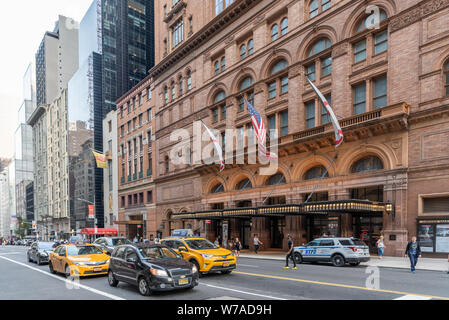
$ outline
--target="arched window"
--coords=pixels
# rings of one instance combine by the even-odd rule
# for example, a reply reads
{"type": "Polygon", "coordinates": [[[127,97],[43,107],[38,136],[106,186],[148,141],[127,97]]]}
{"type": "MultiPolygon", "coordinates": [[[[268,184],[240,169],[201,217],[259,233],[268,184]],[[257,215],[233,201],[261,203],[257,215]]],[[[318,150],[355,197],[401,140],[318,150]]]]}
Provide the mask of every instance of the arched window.
{"type": "Polygon", "coordinates": [[[180,98],[183,94],[183,79],[181,75],[178,80],[179,92],[179,93],[180,98]]]}
{"type": "Polygon", "coordinates": [[[253,81],[252,77],[246,77],[241,83],[239,88],[240,90],[241,91],[242,91],[248,88],[253,85],[254,81],[253,81]]]}
{"type": "Polygon", "coordinates": [[[224,191],[224,187],[220,182],[219,184],[212,188],[212,192],[210,192],[214,194],[223,193],[224,191]]]}
{"type": "Polygon", "coordinates": [[[278,31],[279,33],[279,28],[277,24],[274,24],[271,29],[271,40],[273,41],[277,40],[279,36],[278,31]]]}
{"type": "Polygon", "coordinates": [[[448,96],[449,96],[449,61],[445,64],[444,69],[444,77],[445,91],[445,95],[448,96]]]}
{"type": "Polygon", "coordinates": [[[315,42],[311,49],[309,50],[308,57],[310,57],[319,53],[331,47],[332,45],[332,44],[330,40],[326,38],[324,38],[315,42]]]}
{"type": "Polygon", "coordinates": [[[168,89],[165,85],[164,90],[164,104],[168,104],[169,95],[168,93],[168,89]]]}
{"type": "Polygon", "coordinates": [[[187,72],[187,91],[190,91],[192,88],[192,81],[191,72],[189,69],[187,72]]]}
{"type": "Polygon", "coordinates": [[[167,155],[165,158],[165,169],[166,173],[169,173],[170,168],[169,163],[169,158],[167,155]]]}
{"type": "Polygon", "coordinates": [[[237,190],[241,190],[252,189],[253,187],[251,182],[250,179],[245,179],[243,180],[237,184],[236,189],[237,190]]]}
{"type": "Polygon", "coordinates": [[[241,60],[245,59],[246,57],[246,46],[244,43],[240,48],[240,54],[241,60]]]}
{"type": "Polygon", "coordinates": [[[273,75],[283,70],[289,66],[287,61],[285,60],[280,60],[271,68],[270,75],[273,75]]]}
{"type": "Polygon", "coordinates": [[[219,61],[216,61],[214,65],[215,75],[218,75],[220,72],[220,65],[219,61]]]}
{"type": "Polygon", "coordinates": [[[223,91],[221,91],[216,94],[214,99],[214,103],[217,103],[225,99],[226,97],[226,93],[223,91]]]}
{"type": "Polygon", "coordinates": [[[370,171],[380,170],[384,169],[383,163],[382,162],[378,157],[374,156],[369,156],[359,160],[353,164],[351,171],[353,173],[358,173],[370,171]]]}
{"type": "Polygon", "coordinates": [[[248,56],[252,55],[254,52],[254,43],[253,39],[250,39],[248,42],[248,56]]]}
{"type": "MultiPolygon", "coordinates": [[[[377,20],[373,13],[369,15],[367,15],[363,18],[361,20],[358,24],[356,30],[356,32],[360,32],[366,29],[367,27],[372,26],[377,22],[377,20]]],[[[379,24],[387,18],[387,14],[382,10],[380,10],[380,13],[379,24]]]]}
{"type": "Polygon", "coordinates": [[[318,14],[327,10],[331,7],[331,0],[312,0],[309,5],[309,18],[311,19],[318,15],[318,14]]]}
{"type": "Polygon", "coordinates": [[[288,33],[288,18],[284,18],[281,22],[281,34],[282,36],[288,33]]]}
{"type": "Polygon", "coordinates": [[[277,185],[284,184],[286,183],[286,179],[284,175],[282,173],[278,173],[278,174],[272,176],[268,179],[267,184],[268,185],[277,185]]]}
{"type": "Polygon", "coordinates": [[[325,168],[322,166],[317,166],[313,168],[312,168],[306,172],[304,176],[304,180],[307,180],[320,179],[324,176],[322,175],[326,172],[326,173],[325,177],[329,179],[329,175],[325,168]]]}
{"type": "Polygon", "coordinates": [[[176,99],[176,92],[175,83],[173,80],[171,84],[171,89],[172,101],[176,99]]]}
{"type": "Polygon", "coordinates": [[[222,72],[226,70],[226,59],[224,56],[221,60],[221,70],[222,72]]]}

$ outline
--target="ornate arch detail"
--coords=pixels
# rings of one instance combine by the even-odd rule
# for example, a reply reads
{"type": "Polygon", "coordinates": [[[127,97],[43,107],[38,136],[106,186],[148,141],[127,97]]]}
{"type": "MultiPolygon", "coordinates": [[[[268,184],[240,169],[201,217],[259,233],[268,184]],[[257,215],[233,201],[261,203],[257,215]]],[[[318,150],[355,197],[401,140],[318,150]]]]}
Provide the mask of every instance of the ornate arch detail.
{"type": "Polygon", "coordinates": [[[191,76],[193,73],[193,69],[189,66],[187,67],[186,67],[183,73],[183,77],[187,77],[188,72],[190,71],[191,76]]]}
{"type": "Polygon", "coordinates": [[[256,188],[257,184],[256,185],[256,180],[253,174],[250,170],[246,169],[241,169],[232,176],[230,178],[228,182],[229,190],[235,190],[236,188],[238,183],[247,178],[251,181],[253,188],[256,188]]]}
{"type": "Polygon", "coordinates": [[[191,211],[191,209],[186,207],[181,207],[183,208],[179,209],[178,213],[187,213],[191,211]]]}
{"type": "Polygon", "coordinates": [[[224,188],[224,192],[227,192],[228,190],[226,181],[223,177],[219,176],[213,176],[215,177],[211,177],[208,181],[203,187],[203,194],[211,194],[212,188],[213,188],[220,183],[222,184],[224,188]]]}
{"type": "Polygon", "coordinates": [[[449,48],[445,50],[444,50],[435,61],[433,65],[432,71],[437,71],[442,70],[445,64],[448,63],[449,63],[449,48]]]}
{"type": "Polygon", "coordinates": [[[384,10],[389,18],[395,15],[397,11],[396,5],[393,0],[375,0],[373,1],[369,1],[369,3],[365,2],[362,3],[353,10],[349,16],[343,27],[342,36],[343,34],[343,39],[349,38],[353,35],[353,31],[357,22],[361,19],[361,16],[365,14],[366,8],[370,5],[375,5],[379,7],[384,10]]]}
{"type": "MultiPolygon", "coordinates": [[[[311,169],[317,166],[322,166],[327,169],[332,161],[332,158],[327,156],[323,154],[314,154],[316,155],[311,155],[305,159],[301,160],[294,168],[292,172],[295,181],[302,181],[305,174],[311,169]]],[[[336,174],[335,162],[329,169],[329,176],[333,178],[336,174]]]]}
{"type": "Polygon", "coordinates": [[[291,171],[287,170],[289,169],[289,165],[282,163],[278,163],[278,170],[273,175],[267,176],[259,176],[260,178],[260,182],[259,180],[261,186],[265,186],[270,178],[275,175],[279,173],[282,173],[284,176],[286,180],[286,184],[290,184],[292,181],[292,176],[291,171]]]}
{"type": "Polygon", "coordinates": [[[388,147],[381,145],[362,145],[358,150],[354,150],[345,154],[339,161],[340,166],[338,171],[344,175],[352,174],[351,169],[354,163],[360,160],[365,157],[371,156],[375,156],[379,158],[382,162],[385,170],[390,170],[394,168],[394,163],[396,162],[396,158],[394,154],[388,147]]]}
{"type": "Polygon", "coordinates": [[[307,34],[306,36],[301,42],[298,48],[295,59],[296,62],[304,60],[307,52],[313,43],[321,38],[328,38],[331,42],[333,47],[339,40],[336,30],[330,26],[320,26],[307,34]]]}
{"type": "Polygon", "coordinates": [[[293,60],[291,55],[289,51],[285,49],[277,49],[271,53],[270,54],[263,64],[264,67],[261,70],[259,75],[259,79],[264,79],[268,77],[269,77],[269,72],[274,65],[280,60],[286,60],[290,67],[293,63],[293,60]]]}
{"type": "Polygon", "coordinates": [[[238,93],[239,91],[239,83],[247,77],[250,76],[253,78],[254,83],[255,83],[259,80],[258,79],[255,72],[252,68],[244,67],[243,69],[238,72],[236,76],[235,76],[231,86],[231,88],[232,92],[228,94],[238,93]]]}
{"type": "Polygon", "coordinates": [[[166,209],[164,215],[166,221],[171,221],[172,216],[175,211],[175,210],[170,209],[166,209]]]}
{"type": "Polygon", "coordinates": [[[227,97],[229,93],[229,91],[227,87],[224,83],[220,82],[215,84],[214,85],[210,90],[207,97],[207,105],[211,105],[214,104],[214,97],[218,92],[222,91],[226,92],[225,93],[227,97]]]}

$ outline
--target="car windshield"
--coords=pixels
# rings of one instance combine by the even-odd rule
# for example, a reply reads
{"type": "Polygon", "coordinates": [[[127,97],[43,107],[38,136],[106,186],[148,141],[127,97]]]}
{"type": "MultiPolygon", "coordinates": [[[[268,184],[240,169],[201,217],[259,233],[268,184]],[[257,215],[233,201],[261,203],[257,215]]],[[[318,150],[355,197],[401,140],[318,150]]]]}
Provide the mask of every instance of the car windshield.
{"type": "Polygon", "coordinates": [[[366,246],[366,243],[363,241],[359,239],[352,239],[353,244],[355,245],[366,246]]]}
{"type": "Polygon", "coordinates": [[[168,248],[158,247],[148,247],[146,248],[139,248],[140,253],[146,260],[150,260],[167,258],[176,259],[181,257],[172,250],[168,248]]]}
{"type": "Polygon", "coordinates": [[[186,240],[187,245],[191,248],[195,250],[213,249],[217,249],[218,247],[211,242],[205,239],[200,239],[196,240],[186,240]]]}
{"type": "Polygon", "coordinates": [[[39,243],[38,246],[39,249],[42,250],[53,250],[55,246],[55,244],[53,243],[39,243]]]}
{"type": "Polygon", "coordinates": [[[96,254],[102,254],[102,251],[97,248],[98,247],[92,246],[69,246],[68,248],[67,246],[69,256],[87,255],[96,254]]]}
{"type": "Polygon", "coordinates": [[[125,238],[119,238],[115,239],[112,239],[112,242],[113,246],[128,245],[132,245],[132,242],[125,238]]]}

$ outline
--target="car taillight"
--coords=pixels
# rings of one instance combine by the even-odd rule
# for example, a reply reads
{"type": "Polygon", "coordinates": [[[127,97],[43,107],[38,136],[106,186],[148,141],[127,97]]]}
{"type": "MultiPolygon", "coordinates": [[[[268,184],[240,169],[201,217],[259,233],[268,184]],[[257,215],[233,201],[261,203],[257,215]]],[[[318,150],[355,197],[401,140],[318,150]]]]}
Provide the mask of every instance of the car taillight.
{"type": "Polygon", "coordinates": [[[349,247],[349,250],[350,248],[353,252],[357,252],[357,248],[355,247],[349,247]]]}

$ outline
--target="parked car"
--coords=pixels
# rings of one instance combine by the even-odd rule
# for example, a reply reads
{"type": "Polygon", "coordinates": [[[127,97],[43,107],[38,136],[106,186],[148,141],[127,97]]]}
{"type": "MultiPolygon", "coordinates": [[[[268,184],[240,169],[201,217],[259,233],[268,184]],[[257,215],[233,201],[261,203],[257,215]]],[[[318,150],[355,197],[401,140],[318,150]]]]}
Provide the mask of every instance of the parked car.
{"type": "Polygon", "coordinates": [[[73,245],[69,244],[67,245],[62,245],[56,248],[50,255],[49,267],[51,273],[62,273],[66,275],[66,277],[73,276],[78,276],[80,277],[98,275],[106,275],[108,272],[110,257],[99,249],[98,247],[89,244],[83,245],[73,245]]]}
{"type": "Polygon", "coordinates": [[[237,264],[236,258],[233,253],[229,250],[222,248],[203,238],[188,237],[186,238],[177,238],[173,237],[171,238],[163,239],[160,243],[174,250],[179,254],[181,254],[185,260],[194,264],[195,264],[201,275],[207,273],[220,272],[223,274],[229,274],[236,268],[237,264]]]}
{"type": "Polygon", "coordinates": [[[109,255],[111,255],[113,251],[117,246],[124,245],[132,245],[133,243],[126,238],[122,237],[101,237],[103,238],[99,238],[92,244],[98,246],[101,250],[106,251],[107,251],[109,255]]]}
{"type": "Polygon", "coordinates": [[[348,263],[352,266],[357,266],[362,262],[366,262],[370,260],[369,248],[362,240],[353,238],[318,238],[305,245],[294,248],[294,257],[297,263],[310,262],[331,262],[334,266],[341,267],[348,263]]]}
{"type": "Polygon", "coordinates": [[[56,247],[55,243],[53,242],[34,242],[31,246],[29,250],[27,252],[27,256],[28,262],[34,262],[40,265],[44,263],[48,263],[49,261],[49,257],[51,253],[56,247]]]}
{"type": "Polygon", "coordinates": [[[165,291],[181,289],[192,289],[198,285],[198,270],[196,266],[186,261],[178,254],[169,248],[161,245],[140,244],[135,246],[131,245],[120,246],[115,248],[112,254],[109,266],[108,281],[110,286],[115,287],[122,281],[137,286],[141,295],[145,296],[149,296],[155,291],[165,291]]]}

